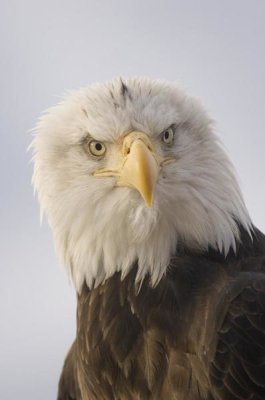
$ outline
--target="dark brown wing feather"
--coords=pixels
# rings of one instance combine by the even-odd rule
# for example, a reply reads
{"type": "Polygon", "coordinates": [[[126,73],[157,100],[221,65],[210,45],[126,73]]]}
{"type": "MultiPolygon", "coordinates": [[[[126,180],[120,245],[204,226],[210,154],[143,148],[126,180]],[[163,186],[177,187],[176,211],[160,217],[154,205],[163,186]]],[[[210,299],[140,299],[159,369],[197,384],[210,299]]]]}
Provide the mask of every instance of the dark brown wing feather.
{"type": "Polygon", "coordinates": [[[210,369],[210,376],[214,398],[225,400],[264,400],[265,398],[265,276],[260,274],[253,274],[251,280],[231,303],[223,323],[218,332],[218,342],[216,354],[210,369]]]}
{"type": "Polygon", "coordinates": [[[59,383],[57,400],[81,400],[81,397],[77,382],[76,359],[76,342],[74,342],[69,351],[64,363],[63,371],[62,372],[59,383]]]}
{"type": "MultiPolygon", "coordinates": [[[[163,333],[154,325],[147,327],[146,314],[144,318],[136,301],[137,296],[134,284],[135,274],[133,273],[121,283],[120,274],[116,274],[99,288],[90,291],[85,287],[78,301],[78,323],[79,327],[78,340],[79,356],[78,365],[83,366],[80,380],[83,391],[89,393],[89,399],[116,400],[130,400],[137,399],[140,394],[145,399],[149,399],[161,387],[167,364],[167,351],[164,341],[163,333]]],[[[144,301],[141,308],[146,306],[144,301]]],[[[153,310],[149,308],[150,314],[153,310]]]]}

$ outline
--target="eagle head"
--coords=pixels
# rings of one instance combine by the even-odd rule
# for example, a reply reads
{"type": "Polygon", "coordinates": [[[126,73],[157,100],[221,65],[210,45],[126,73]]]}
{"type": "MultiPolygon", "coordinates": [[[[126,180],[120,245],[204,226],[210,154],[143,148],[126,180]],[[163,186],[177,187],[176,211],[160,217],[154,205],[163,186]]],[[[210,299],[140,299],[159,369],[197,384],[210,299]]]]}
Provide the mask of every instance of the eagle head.
{"type": "Polygon", "coordinates": [[[232,166],[213,129],[213,123],[197,100],[186,95],[176,83],[142,78],[118,79],[102,84],[96,84],[70,94],[61,103],[47,111],[38,123],[33,144],[34,170],[33,181],[42,209],[46,214],[54,235],[56,250],[60,261],[66,268],[78,292],[85,281],[90,288],[99,285],[119,270],[124,278],[134,264],[138,264],[136,281],[140,282],[146,275],[150,276],[151,284],[156,285],[164,274],[179,243],[199,251],[206,250],[210,247],[226,255],[231,247],[236,252],[236,244],[239,239],[239,224],[249,231],[251,224],[232,166]]]}

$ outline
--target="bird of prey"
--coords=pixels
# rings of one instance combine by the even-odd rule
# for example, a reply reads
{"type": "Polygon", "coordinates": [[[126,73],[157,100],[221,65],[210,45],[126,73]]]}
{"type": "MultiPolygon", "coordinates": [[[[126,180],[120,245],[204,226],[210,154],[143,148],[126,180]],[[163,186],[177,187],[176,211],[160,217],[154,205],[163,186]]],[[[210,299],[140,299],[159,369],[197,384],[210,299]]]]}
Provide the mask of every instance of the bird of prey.
{"type": "Polygon", "coordinates": [[[33,143],[34,170],[33,181],[42,210],[46,214],[54,236],[55,246],[60,263],[64,265],[77,293],[77,331],[75,340],[65,360],[58,391],[58,400],[265,400],[265,236],[253,225],[245,205],[233,167],[215,132],[213,123],[198,100],[187,95],[176,83],[137,77],[126,79],[118,78],[106,83],[94,85],[69,94],[60,104],[49,110],[39,121],[33,143]]]}

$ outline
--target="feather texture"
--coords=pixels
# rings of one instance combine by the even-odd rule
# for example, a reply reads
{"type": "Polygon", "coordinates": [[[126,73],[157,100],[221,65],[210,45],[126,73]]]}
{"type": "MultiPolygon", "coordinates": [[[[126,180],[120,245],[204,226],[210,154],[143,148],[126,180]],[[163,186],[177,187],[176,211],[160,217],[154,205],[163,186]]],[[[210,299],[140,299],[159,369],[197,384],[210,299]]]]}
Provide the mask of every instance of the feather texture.
{"type": "MultiPolygon", "coordinates": [[[[154,289],[150,284],[150,280],[146,277],[139,289],[135,283],[137,264],[122,282],[120,273],[115,274],[99,287],[90,290],[85,284],[78,298],[78,331],[72,363],[79,372],[77,381],[80,388],[83,400],[126,400],[159,400],[164,399],[175,400],[241,400],[250,399],[261,400],[265,398],[265,246],[265,237],[256,230],[253,243],[244,230],[241,230],[242,241],[236,257],[231,250],[226,259],[216,251],[201,253],[193,252],[185,248],[179,249],[171,261],[171,265],[166,274],[154,289]]],[[[69,372],[66,366],[61,376],[69,372]]]]}

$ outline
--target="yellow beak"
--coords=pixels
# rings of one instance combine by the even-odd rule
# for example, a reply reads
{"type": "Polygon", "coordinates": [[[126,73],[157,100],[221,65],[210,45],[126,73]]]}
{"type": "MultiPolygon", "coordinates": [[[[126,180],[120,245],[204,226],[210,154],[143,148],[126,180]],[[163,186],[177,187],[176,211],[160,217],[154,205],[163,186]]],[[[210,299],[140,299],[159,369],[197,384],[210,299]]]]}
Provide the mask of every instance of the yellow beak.
{"type": "Polygon", "coordinates": [[[159,170],[159,164],[157,160],[150,141],[147,135],[141,132],[133,131],[124,138],[122,148],[124,160],[117,183],[118,186],[126,186],[133,187],[139,191],[146,203],[148,207],[152,207],[154,190],[158,176],[159,170]]]}

